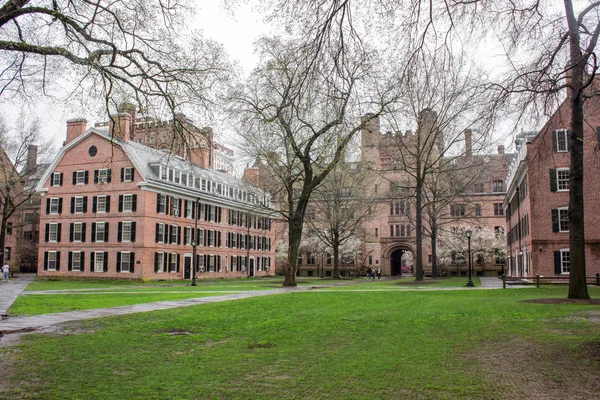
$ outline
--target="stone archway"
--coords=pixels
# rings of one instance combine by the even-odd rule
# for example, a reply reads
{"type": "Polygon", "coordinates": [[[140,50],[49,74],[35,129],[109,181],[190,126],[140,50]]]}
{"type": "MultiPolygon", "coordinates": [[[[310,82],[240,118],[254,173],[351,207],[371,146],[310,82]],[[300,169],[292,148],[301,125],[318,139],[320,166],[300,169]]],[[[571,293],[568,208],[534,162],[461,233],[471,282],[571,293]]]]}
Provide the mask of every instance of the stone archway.
{"type": "Polygon", "coordinates": [[[404,254],[414,254],[412,249],[407,246],[396,246],[389,248],[387,252],[387,257],[390,276],[401,276],[403,272],[402,271],[402,262],[404,254]]]}

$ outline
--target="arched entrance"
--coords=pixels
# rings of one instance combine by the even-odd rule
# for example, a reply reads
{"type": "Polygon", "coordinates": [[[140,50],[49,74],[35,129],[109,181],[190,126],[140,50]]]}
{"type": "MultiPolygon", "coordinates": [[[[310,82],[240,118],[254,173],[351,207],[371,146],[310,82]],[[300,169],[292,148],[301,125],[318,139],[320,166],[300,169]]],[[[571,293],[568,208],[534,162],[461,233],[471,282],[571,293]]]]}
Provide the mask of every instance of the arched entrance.
{"type": "Polygon", "coordinates": [[[402,247],[396,247],[388,250],[389,258],[389,266],[390,276],[400,276],[408,272],[411,273],[412,257],[413,253],[410,248],[402,247]]]}

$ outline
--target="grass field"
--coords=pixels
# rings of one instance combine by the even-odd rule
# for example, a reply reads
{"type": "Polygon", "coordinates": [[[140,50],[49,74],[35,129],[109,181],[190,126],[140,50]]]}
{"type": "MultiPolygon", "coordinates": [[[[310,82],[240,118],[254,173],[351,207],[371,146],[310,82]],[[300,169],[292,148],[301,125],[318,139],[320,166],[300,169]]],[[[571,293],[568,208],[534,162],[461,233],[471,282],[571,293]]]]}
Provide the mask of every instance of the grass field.
{"type": "MultiPolygon", "coordinates": [[[[280,398],[323,399],[524,399],[535,398],[556,399],[597,397],[600,389],[600,307],[576,304],[539,304],[523,302],[528,299],[566,297],[566,287],[544,287],[515,290],[370,291],[362,292],[315,291],[300,292],[72,323],[63,332],[47,335],[24,335],[19,346],[0,349],[0,358],[8,383],[0,386],[0,399],[276,399],[280,398]]],[[[600,289],[590,288],[591,297],[600,298],[600,289]]]]}
{"type": "MultiPolygon", "coordinates": [[[[196,287],[191,287],[189,281],[162,282],[108,281],[35,281],[29,284],[24,295],[20,296],[9,310],[11,315],[35,315],[140,304],[159,301],[211,296],[234,292],[276,289],[281,288],[282,278],[274,278],[200,281],[196,287]]],[[[413,278],[376,281],[366,281],[365,279],[341,280],[310,278],[298,278],[298,286],[325,286],[322,290],[335,290],[372,291],[446,287],[465,287],[466,278],[428,279],[417,284],[413,278]]],[[[474,282],[479,287],[479,280],[475,277],[474,282]]]]}

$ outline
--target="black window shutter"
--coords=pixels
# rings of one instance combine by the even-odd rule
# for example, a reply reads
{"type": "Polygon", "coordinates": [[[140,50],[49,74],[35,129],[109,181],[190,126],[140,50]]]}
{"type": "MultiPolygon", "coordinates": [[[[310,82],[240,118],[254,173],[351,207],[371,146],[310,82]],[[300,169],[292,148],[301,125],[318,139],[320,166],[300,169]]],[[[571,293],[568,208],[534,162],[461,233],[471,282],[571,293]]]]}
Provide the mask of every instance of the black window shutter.
{"type": "Polygon", "coordinates": [[[88,198],[89,197],[85,196],[83,198],[83,213],[87,213],[87,202],[88,198]]]}
{"type": "Polygon", "coordinates": [[[559,251],[554,251],[554,270],[555,274],[559,275],[562,274],[561,259],[561,252],[559,251]]]}
{"type": "Polygon", "coordinates": [[[84,183],[87,184],[89,183],[89,171],[86,170],[84,173],[84,183]]]}
{"type": "Polygon", "coordinates": [[[74,223],[70,223],[69,241],[69,242],[73,242],[74,225],[74,223]]]}
{"type": "Polygon", "coordinates": [[[58,213],[61,214],[62,212],[63,199],[61,198],[59,198],[59,202],[58,213]]]}
{"type": "Polygon", "coordinates": [[[71,197],[70,211],[72,215],[75,211],[75,197],[71,197]]]}
{"type": "Polygon", "coordinates": [[[188,200],[184,200],[183,203],[184,205],[182,215],[185,217],[187,217],[187,213],[188,205],[189,201],[188,200]]]}
{"type": "Polygon", "coordinates": [[[552,133],[552,141],[553,151],[556,152],[558,151],[557,140],[557,133],[558,132],[554,131],[552,133]]]}
{"type": "Polygon", "coordinates": [[[155,243],[158,243],[159,241],[159,223],[156,223],[155,236],[155,243]]]}
{"type": "Polygon", "coordinates": [[[222,221],[222,207],[218,207],[218,223],[221,223],[222,221]]]}
{"type": "Polygon", "coordinates": [[[155,273],[158,272],[159,258],[159,253],[157,252],[155,253],[154,262],[154,271],[155,273]]]}
{"type": "Polygon", "coordinates": [[[223,232],[219,231],[217,233],[217,246],[220,247],[221,247],[222,237],[222,233],[223,232]]]}
{"type": "Polygon", "coordinates": [[[550,187],[552,192],[556,192],[558,188],[557,185],[557,174],[556,169],[550,169],[550,187]]]}
{"type": "Polygon", "coordinates": [[[552,224],[553,232],[559,232],[559,213],[558,209],[552,209],[552,224]]]}
{"type": "Polygon", "coordinates": [[[97,184],[98,182],[98,170],[95,170],[94,173],[94,183],[97,184]]]}
{"type": "Polygon", "coordinates": [[[48,253],[46,250],[44,253],[44,262],[43,269],[46,270],[48,269],[48,253]]]}
{"type": "Polygon", "coordinates": [[[118,222],[118,233],[117,240],[118,242],[122,242],[122,222],[118,222]]]}
{"type": "Polygon", "coordinates": [[[120,272],[121,270],[121,252],[117,252],[116,261],[116,272],[120,272]]]}
{"type": "Polygon", "coordinates": [[[107,272],[108,255],[108,252],[104,252],[103,272],[107,272]]]}
{"type": "Polygon", "coordinates": [[[177,254],[176,257],[176,272],[179,272],[180,270],[180,254],[177,254]]]}
{"type": "Polygon", "coordinates": [[[157,213],[161,212],[160,211],[160,206],[161,194],[159,194],[157,193],[156,210],[157,213]]]}
{"type": "Polygon", "coordinates": [[[91,242],[95,242],[96,238],[96,223],[94,222],[92,222],[91,229],[91,242]]]}
{"type": "Polygon", "coordinates": [[[137,208],[137,194],[133,194],[132,197],[132,211],[135,212],[136,212],[137,208]]]}
{"type": "Polygon", "coordinates": [[[109,223],[107,222],[104,224],[105,228],[105,237],[104,242],[108,242],[109,240],[109,223]]]}
{"type": "Polygon", "coordinates": [[[133,273],[134,271],[135,259],[135,255],[132,251],[130,254],[130,271],[128,272],[133,273]]]}
{"type": "Polygon", "coordinates": [[[567,130],[566,133],[567,150],[568,151],[570,152],[571,133],[571,130],[567,130]]]}
{"type": "Polygon", "coordinates": [[[111,181],[111,169],[108,169],[107,174],[107,182],[110,183],[111,181]]]}
{"type": "Polygon", "coordinates": [[[93,196],[92,199],[92,212],[95,213],[97,212],[97,196],[93,196]]]}
{"type": "Polygon", "coordinates": [[[168,214],[169,212],[169,201],[170,197],[166,195],[165,196],[164,200],[165,204],[165,214],[168,214]]]}
{"type": "Polygon", "coordinates": [[[120,181],[123,182],[124,182],[125,168],[121,168],[120,173],[120,181]]]}
{"type": "Polygon", "coordinates": [[[131,242],[135,242],[136,236],[136,222],[132,222],[131,225],[131,242]]]}
{"type": "Polygon", "coordinates": [[[123,195],[119,195],[118,200],[118,211],[121,212],[123,211],[123,195]]]}
{"type": "Polygon", "coordinates": [[[50,198],[47,198],[46,205],[46,214],[49,214],[50,212],[50,198]]]}
{"type": "Polygon", "coordinates": [[[75,185],[76,185],[77,173],[76,171],[73,171],[72,176],[72,184],[75,185]]]}
{"type": "Polygon", "coordinates": [[[181,243],[182,229],[179,228],[181,227],[177,227],[177,244],[180,245],[181,243]]]}
{"type": "Polygon", "coordinates": [[[59,174],[59,186],[62,186],[63,184],[63,174],[61,171],[59,174]]]}
{"type": "Polygon", "coordinates": [[[111,196],[109,195],[107,195],[106,198],[106,211],[107,213],[110,212],[110,200],[111,196]]]}
{"type": "Polygon", "coordinates": [[[80,254],[80,271],[82,272],[84,271],[85,257],[85,253],[82,251],[80,254]]]}
{"type": "Polygon", "coordinates": [[[58,271],[60,268],[60,251],[57,251],[56,254],[56,270],[58,271]]]}
{"type": "Polygon", "coordinates": [[[171,239],[173,230],[173,226],[172,225],[168,225],[168,229],[166,225],[165,228],[165,232],[168,236],[167,241],[165,241],[165,243],[169,242],[167,243],[173,244],[173,243],[171,239]]]}
{"type": "Polygon", "coordinates": [[[47,222],[45,225],[45,242],[48,242],[49,240],[49,225],[47,222]]]}
{"type": "Polygon", "coordinates": [[[96,265],[95,267],[94,261],[94,257],[95,253],[94,252],[90,252],[90,271],[93,272],[97,272],[96,265]]]}
{"type": "Polygon", "coordinates": [[[82,237],[81,241],[84,242],[86,241],[86,223],[82,223],[82,237]]]}
{"type": "Polygon", "coordinates": [[[194,204],[191,209],[192,209],[192,211],[191,218],[194,219],[196,214],[196,208],[195,203],[196,205],[195,201],[194,204]]]}
{"type": "Polygon", "coordinates": [[[67,267],[68,271],[72,271],[72,252],[68,252],[68,265],[67,267]]]}

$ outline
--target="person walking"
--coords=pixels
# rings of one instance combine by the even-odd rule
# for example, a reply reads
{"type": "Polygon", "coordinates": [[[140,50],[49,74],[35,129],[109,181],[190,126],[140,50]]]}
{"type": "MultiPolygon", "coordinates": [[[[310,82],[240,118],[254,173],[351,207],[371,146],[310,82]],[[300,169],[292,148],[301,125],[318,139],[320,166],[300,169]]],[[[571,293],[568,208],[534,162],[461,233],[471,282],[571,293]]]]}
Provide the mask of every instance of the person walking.
{"type": "Polygon", "coordinates": [[[369,280],[372,273],[372,271],[371,267],[367,267],[366,273],[367,275],[366,274],[366,279],[369,280]]]}
{"type": "Polygon", "coordinates": [[[377,272],[376,270],[378,280],[381,280],[381,268],[377,268],[377,272]]]}
{"type": "Polygon", "coordinates": [[[5,263],[2,268],[2,273],[3,281],[7,281],[8,283],[8,276],[10,268],[8,264],[5,263]]]}

